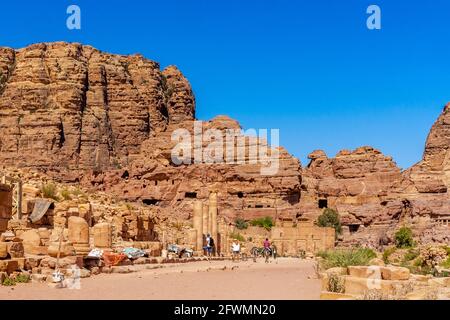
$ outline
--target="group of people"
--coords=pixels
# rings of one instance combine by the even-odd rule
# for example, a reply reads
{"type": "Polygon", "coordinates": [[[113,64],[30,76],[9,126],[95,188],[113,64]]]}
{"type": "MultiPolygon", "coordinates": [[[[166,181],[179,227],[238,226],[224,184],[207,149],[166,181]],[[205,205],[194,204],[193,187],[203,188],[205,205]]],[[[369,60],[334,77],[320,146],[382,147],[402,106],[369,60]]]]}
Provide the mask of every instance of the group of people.
{"type": "MultiPolygon", "coordinates": [[[[240,243],[238,240],[234,240],[231,247],[232,253],[232,261],[239,260],[241,256],[241,248],[240,243]]],[[[264,253],[271,252],[271,244],[268,238],[266,238],[263,243],[264,253]]],[[[263,254],[265,255],[265,262],[268,263],[269,257],[271,255],[267,254],[263,254]]]]}
{"type": "MultiPolygon", "coordinates": [[[[209,233],[208,235],[207,233],[205,247],[204,245],[203,249],[206,253],[206,257],[211,257],[215,251],[215,243],[213,238],[209,233]]],[[[241,258],[241,245],[239,241],[238,240],[234,240],[231,246],[232,255],[232,259],[233,261],[238,260],[241,258]]],[[[263,248],[265,253],[267,252],[271,252],[271,244],[268,238],[266,238],[263,243],[263,248]]],[[[268,263],[269,255],[270,254],[265,254],[265,262],[268,263]]]]}

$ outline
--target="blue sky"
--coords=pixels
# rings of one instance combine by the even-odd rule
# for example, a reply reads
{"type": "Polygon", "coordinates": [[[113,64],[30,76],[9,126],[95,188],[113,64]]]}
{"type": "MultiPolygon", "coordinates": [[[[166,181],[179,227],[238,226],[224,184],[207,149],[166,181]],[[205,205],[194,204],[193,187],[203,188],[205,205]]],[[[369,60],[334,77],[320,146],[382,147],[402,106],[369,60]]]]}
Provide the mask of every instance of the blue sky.
{"type": "Polygon", "coordinates": [[[450,2],[445,0],[422,1],[340,0],[291,1],[285,0],[176,0],[114,1],[61,0],[57,1],[9,1],[1,4],[0,45],[19,48],[35,42],[66,41],[88,44],[105,51],[122,54],[139,53],[166,66],[176,64],[191,82],[197,98],[197,118],[209,119],[219,114],[226,114],[238,120],[246,128],[279,128],[281,144],[306,165],[306,155],[314,149],[323,149],[331,157],[341,149],[352,149],[362,145],[371,145],[394,157],[399,166],[406,168],[421,159],[426,137],[431,126],[450,97],[450,2]],[[381,7],[382,30],[368,30],[366,26],[366,9],[372,3],[381,7]],[[66,25],[66,9],[72,3],[81,7],[81,30],[67,30],[66,25]]]}

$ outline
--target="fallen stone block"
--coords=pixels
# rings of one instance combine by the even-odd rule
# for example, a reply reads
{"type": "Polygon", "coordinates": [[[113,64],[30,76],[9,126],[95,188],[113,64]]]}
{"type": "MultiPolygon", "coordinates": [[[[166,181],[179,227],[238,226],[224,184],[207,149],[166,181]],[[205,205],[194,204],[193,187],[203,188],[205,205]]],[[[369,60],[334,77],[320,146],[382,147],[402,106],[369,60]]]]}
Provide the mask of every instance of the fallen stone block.
{"type": "Polygon", "coordinates": [[[428,280],[428,285],[436,287],[436,286],[445,287],[450,287],[450,277],[441,277],[439,278],[433,278],[428,280]]]}
{"type": "Polygon", "coordinates": [[[25,259],[25,269],[27,270],[31,270],[39,266],[43,258],[44,257],[29,257],[25,259]]]}
{"type": "Polygon", "coordinates": [[[370,279],[382,279],[382,276],[381,271],[379,266],[349,266],[348,269],[348,274],[353,277],[363,278],[370,279]]]}
{"type": "Polygon", "coordinates": [[[8,242],[7,245],[7,249],[9,254],[11,258],[23,258],[24,256],[24,246],[22,242],[8,242]]]}
{"type": "Polygon", "coordinates": [[[11,260],[17,261],[18,265],[18,267],[20,270],[24,270],[25,268],[25,260],[27,259],[23,258],[12,258],[11,260]]]}
{"type": "Polygon", "coordinates": [[[361,295],[371,290],[379,290],[385,294],[392,294],[395,289],[395,281],[376,279],[368,278],[364,278],[349,276],[344,276],[344,285],[345,289],[344,293],[349,294],[361,295]]]}
{"type": "Polygon", "coordinates": [[[0,259],[4,259],[8,257],[7,242],[0,242],[0,259]]]}
{"type": "Polygon", "coordinates": [[[408,280],[410,277],[410,273],[409,269],[402,267],[389,266],[385,267],[381,267],[381,271],[382,279],[387,280],[408,280]]]}
{"type": "Polygon", "coordinates": [[[47,250],[48,255],[56,258],[59,251],[60,257],[63,257],[70,256],[75,254],[75,250],[73,246],[69,242],[65,242],[61,243],[61,247],[59,247],[59,243],[53,242],[49,245],[49,246],[47,250]]]}
{"type": "Polygon", "coordinates": [[[8,274],[10,274],[15,271],[18,271],[19,269],[18,261],[12,260],[0,260],[0,272],[5,272],[8,274]]]}
{"type": "Polygon", "coordinates": [[[34,283],[39,283],[46,282],[47,276],[46,274],[32,274],[31,277],[31,281],[34,283]]]}
{"type": "Polygon", "coordinates": [[[26,254],[35,255],[47,255],[48,253],[48,247],[44,246],[38,246],[24,244],[24,250],[26,254]]]}
{"type": "Polygon", "coordinates": [[[430,277],[423,275],[411,274],[410,276],[410,280],[411,279],[415,281],[420,282],[427,283],[430,278],[430,277]]]}
{"type": "Polygon", "coordinates": [[[335,267],[333,268],[328,269],[324,272],[327,274],[348,275],[348,269],[345,267],[335,267]]]}

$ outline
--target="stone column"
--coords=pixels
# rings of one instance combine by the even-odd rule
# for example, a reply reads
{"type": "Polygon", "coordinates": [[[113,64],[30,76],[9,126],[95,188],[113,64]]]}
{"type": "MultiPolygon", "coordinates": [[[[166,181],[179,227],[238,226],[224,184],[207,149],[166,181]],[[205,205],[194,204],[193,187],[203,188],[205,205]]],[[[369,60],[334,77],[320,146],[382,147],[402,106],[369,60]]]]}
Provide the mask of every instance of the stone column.
{"type": "Polygon", "coordinates": [[[201,252],[203,245],[203,205],[201,201],[198,200],[194,202],[193,213],[193,228],[197,231],[196,242],[196,250],[201,252]]]}
{"type": "Polygon", "coordinates": [[[209,216],[211,228],[210,231],[211,231],[211,235],[213,238],[215,242],[216,246],[216,252],[219,249],[217,245],[218,243],[218,235],[217,214],[217,195],[215,192],[211,192],[209,196],[209,216]]]}
{"type": "Polygon", "coordinates": [[[111,248],[112,246],[112,231],[111,224],[106,222],[102,222],[104,223],[97,223],[93,228],[93,230],[94,246],[98,248],[111,248]]]}
{"type": "Polygon", "coordinates": [[[209,211],[209,207],[207,203],[204,203],[203,206],[203,232],[202,232],[204,236],[211,232],[210,226],[209,211]]]}
{"type": "Polygon", "coordinates": [[[72,216],[68,218],[68,240],[72,243],[77,255],[86,255],[90,252],[89,239],[89,226],[86,220],[80,217],[72,216]]]}

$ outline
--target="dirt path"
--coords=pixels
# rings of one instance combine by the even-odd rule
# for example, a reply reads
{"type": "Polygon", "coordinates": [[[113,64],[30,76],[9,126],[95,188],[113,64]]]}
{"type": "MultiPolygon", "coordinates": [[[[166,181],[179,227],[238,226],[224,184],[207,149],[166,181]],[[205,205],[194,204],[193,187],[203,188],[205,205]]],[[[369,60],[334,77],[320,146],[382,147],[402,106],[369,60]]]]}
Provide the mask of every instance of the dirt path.
{"type": "Polygon", "coordinates": [[[160,269],[146,270],[125,274],[103,274],[87,278],[81,279],[81,289],[57,289],[43,283],[19,284],[14,287],[6,287],[0,286],[0,300],[5,299],[110,299],[166,299],[175,300],[192,299],[196,300],[227,299],[261,299],[265,300],[288,299],[319,299],[320,293],[320,281],[316,279],[313,262],[296,259],[281,258],[276,261],[266,265],[262,260],[255,262],[244,262],[234,263],[230,261],[198,262],[168,266],[160,269]]]}

